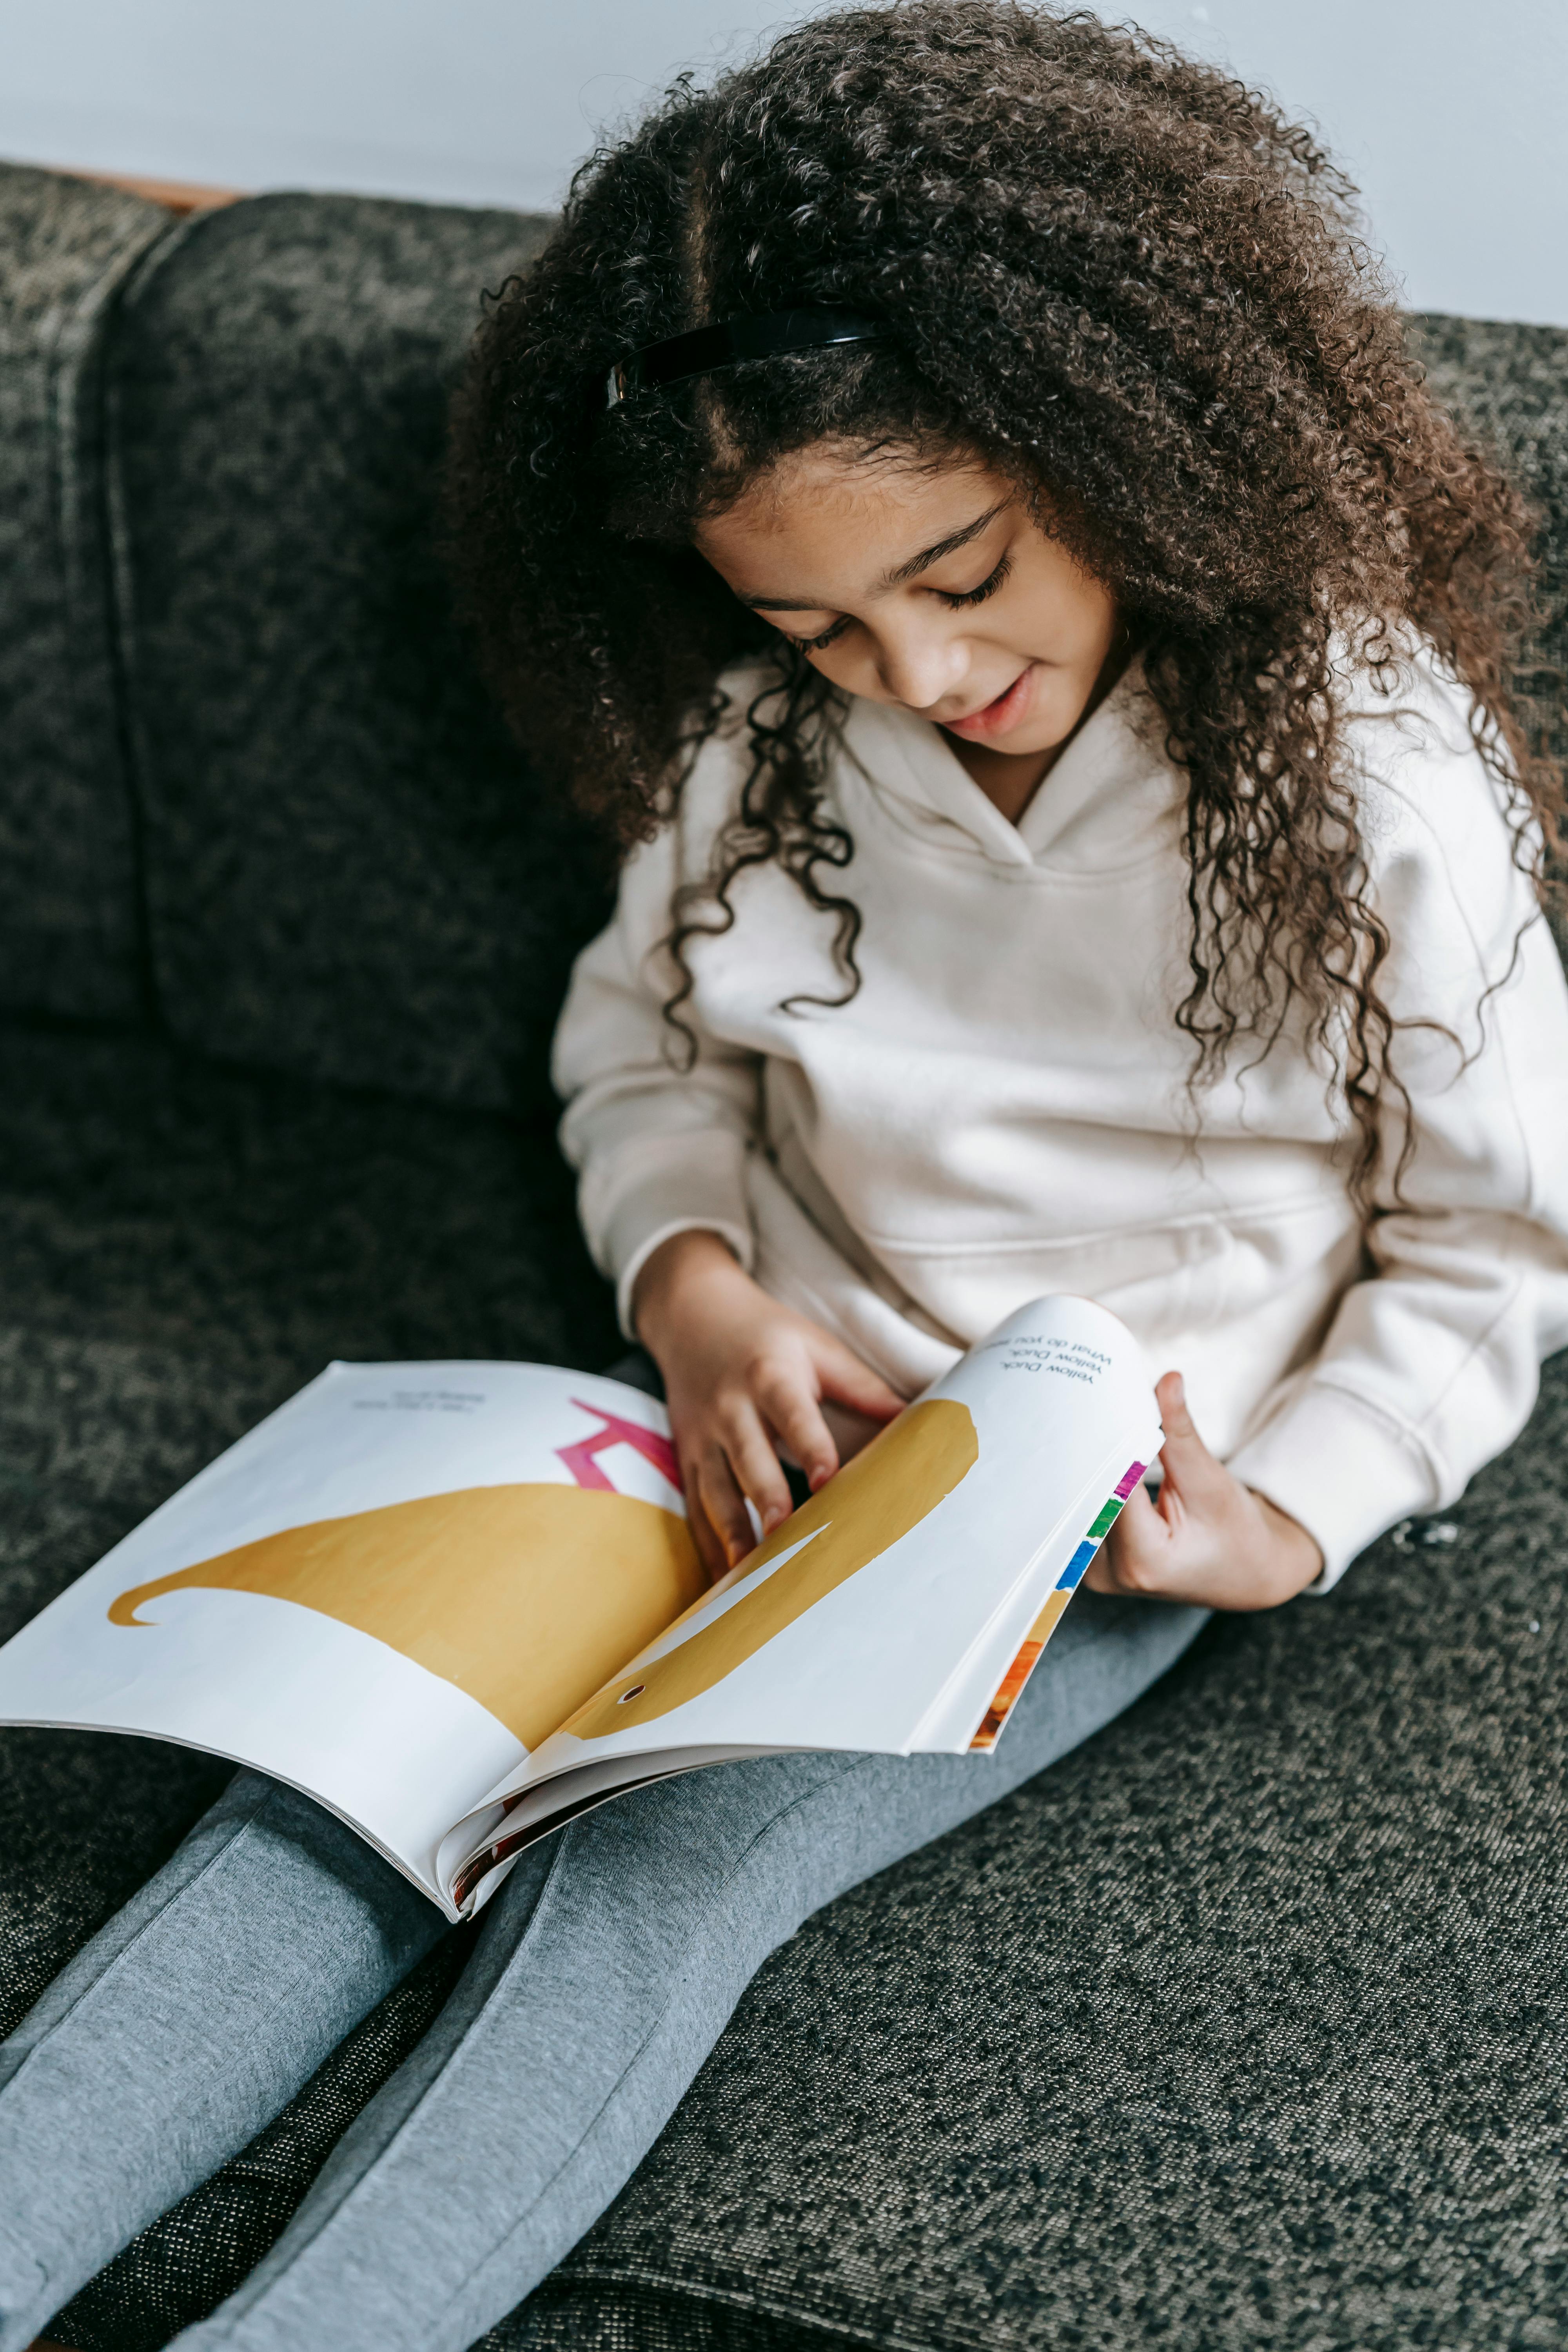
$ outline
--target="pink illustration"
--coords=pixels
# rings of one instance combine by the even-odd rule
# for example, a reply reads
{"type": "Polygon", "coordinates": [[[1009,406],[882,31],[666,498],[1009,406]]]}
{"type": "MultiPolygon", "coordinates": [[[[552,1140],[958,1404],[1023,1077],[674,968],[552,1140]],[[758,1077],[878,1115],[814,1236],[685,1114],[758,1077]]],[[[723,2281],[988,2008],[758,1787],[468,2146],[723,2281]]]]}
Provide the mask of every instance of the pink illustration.
{"type": "Polygon", "coordinates": [[[680,1482],[675,1449],[669,1440],[643,1425],[574,1399],[571,1402],[604,1424],[597,1432],[554,1451],[580,1487],[613,1492],[616,1489],[595,1458],[603,1450],[623,1443],[631,1446],[658,1469],[671,1486],[679,1491],[680,1482]]]}

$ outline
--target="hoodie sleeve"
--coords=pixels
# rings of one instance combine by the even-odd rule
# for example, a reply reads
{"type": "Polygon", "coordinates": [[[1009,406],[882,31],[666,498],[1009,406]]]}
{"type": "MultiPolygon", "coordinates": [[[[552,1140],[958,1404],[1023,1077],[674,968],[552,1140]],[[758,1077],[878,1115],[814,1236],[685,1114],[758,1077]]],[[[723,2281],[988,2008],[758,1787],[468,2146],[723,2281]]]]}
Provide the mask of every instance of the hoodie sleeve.
{"type": "Polygon", "coordinates": [[[1476,1471],[1513,1440],[1533,1407],[1542,1357],[1568,1341],[1568,986],[1491,779],[1472,742],[1464,698],[1423,657],[1400,712],[1365,716],[1364,833],[1376,903],[1393,941],[1381,992],[1398,1023],[1394,1064],[1408,1092],[1415,1145],[1396,1195],[1392,1174],[1403,1130],[1391,1111],[1367,1249],[1370,1271],[1344,1295],[1317,1358],[1276,1391],[1229,1465],[1237,1477],[1296,1517],[1320,1542],[1326,1566],[1316,1591],[1332,1586],[1352,1559],[1399,1517],[1453,1503],[1476,1471]]]}
{"type": "Polygon", "coordinates": [[[662,1017],[678,976],[660,949],[669,929],[672,894],[689,873],[704,871],[735,766],[732,741],[721,737],[706,746],[686,786],[679,819],[634,853],[622,873],[616,913],[607,929],[578,958],[554,1038],[552,1080],[567,1105],[560,1131],[563,1150],[579,1175],[579,1213],[590,1251],[600,1270],[616,1284],[620,1327],[634,1339],[629,1300],[642,1265],[663,1241],[682,1230],[705,1229],[718,1234],[749,1271],[755,1252],[745,1172],[759,1116],[761,1057],[708,1034],[689,1000],[681,1013],[696,1041],[695,1058],[684,1068],[680,1035],[662,1017]]]}

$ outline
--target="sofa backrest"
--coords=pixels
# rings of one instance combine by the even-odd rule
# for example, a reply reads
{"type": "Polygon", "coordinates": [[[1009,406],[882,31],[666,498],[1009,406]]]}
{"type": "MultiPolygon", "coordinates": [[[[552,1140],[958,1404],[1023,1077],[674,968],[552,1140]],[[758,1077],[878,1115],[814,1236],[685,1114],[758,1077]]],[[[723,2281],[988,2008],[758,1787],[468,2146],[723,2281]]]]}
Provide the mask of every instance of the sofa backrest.
{"type": "MultiPolygon", "coordinates": [[[[435,540],[435,490],[447,397],[486,289],[528,261],[550,228],[544,217],[335,196],[268,195],[178,224],[138,200],[47,173],[0,170],[0,1005],[123,1019],[147,1003],[183,1041],[211,1055],[479,1107],[544,1107],[543,1055],[572,955],[603,919],[605,888],[590,845],[494,717],[453,625],[435,540]]],[[[1411,330],[1440,394],[1494,440],[1542,509],[1557,588],[1568,583],[1568,331],[1419,318],[1411,330]]]]}
{"type": "Polygon", "coordinates": [[[102,376],[108,312],[128,271],[169,229],[168,213],[131,194],[34,169],[0,166],[0,1003],[61,1015],[121,1020],[137,1017],[142,999],[132,809],[116,703],[111,595],[106,529],[102,376]]]}
{"type": "Polygon", "coordinates": [[[213,1054],[474,1105],[500,1107],[533,1096],[571,954],[603,917],[584,839],[501,730],[455,630],[436,542],[436,483],[448,395],[487,289],[526,263],[549,231],[546,218],[391,202],[286,194],[256,199],[197,219],[136,277],[118,317],[108,373],[122,550],[125,701],[142,835],[149,954],[163,1014],[181,1038],[213,1054]]]}

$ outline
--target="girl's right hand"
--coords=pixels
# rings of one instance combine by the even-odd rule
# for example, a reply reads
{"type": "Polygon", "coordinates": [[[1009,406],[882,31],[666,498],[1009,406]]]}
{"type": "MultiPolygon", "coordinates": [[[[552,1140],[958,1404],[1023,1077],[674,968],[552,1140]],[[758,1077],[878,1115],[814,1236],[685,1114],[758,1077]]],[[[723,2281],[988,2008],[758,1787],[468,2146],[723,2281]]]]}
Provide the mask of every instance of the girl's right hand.
{"type": "Polygon", "coordinates": [[[632,1299],[634,1327],[661,1371],[692,1532],[704,1564],[715,1579],[753,1549],[755,1538],[744,1505],[749,1497],[767,1535],[794,1507],[777,1451],[784,1446],[817,1491],[856,1444],[837,1444],[823,1407],[847,1409],[834,1418],[865,1424],[859,1444],[902,1410],[903,1400],[837,1339],[771,1297],[745,1273],[723,1242],[711,1232],[688,1231],[670,1237],[651,1255],[638,1275],[632,1299]]]}

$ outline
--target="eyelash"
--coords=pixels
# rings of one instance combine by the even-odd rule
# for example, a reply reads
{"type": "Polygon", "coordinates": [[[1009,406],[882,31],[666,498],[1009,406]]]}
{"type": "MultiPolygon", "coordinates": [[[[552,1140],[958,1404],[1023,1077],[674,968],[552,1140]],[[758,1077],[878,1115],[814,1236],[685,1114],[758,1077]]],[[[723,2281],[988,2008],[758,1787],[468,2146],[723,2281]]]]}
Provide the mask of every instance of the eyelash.
{"type": "MultiPolygon", "coordinates": [[[[1012,569],[1011,552],[1004,554],[989,576],[972,591],[956,593],[936,591],[942,602],[951,609],[971,608],[983,604],[1004,585],[1012,569]]],[[[848,619],[846,615],[822,634],[811,638],[790,640],[800,651],[810,652],[825,650],[837,641],[848,625],[848,619]]]]}
{"type": "Polygon", "coordinates": [[[840,617],[828,630],[815,637],[805,638],[792,637],[790,641],[797,649],[806,652],[823,651],[839,639],[848,625],[848,618],[840,617]]]}
{"type": "Polygon", "coordinates": [[[1005,552],[990,575],[973,590],[960,593],[938,593],[951,610],[975,606],[984,602],[1004,585],[1012,569],[1011,552],[1005,552]]]}

